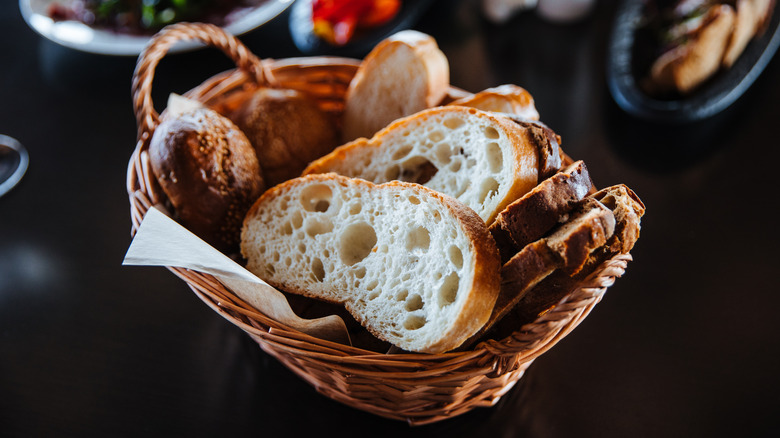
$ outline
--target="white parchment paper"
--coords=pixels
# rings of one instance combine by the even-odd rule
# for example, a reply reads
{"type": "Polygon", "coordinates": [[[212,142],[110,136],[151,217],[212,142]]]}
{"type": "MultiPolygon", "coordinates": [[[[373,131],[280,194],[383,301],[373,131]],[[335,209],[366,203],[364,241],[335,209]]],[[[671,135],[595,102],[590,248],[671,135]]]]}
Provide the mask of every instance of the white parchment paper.
{"type": "Polygon", "coordinates": [[[243,267],[196,236],[153,206],[146,214],[124,258],[123,265],[148,266],[165,266],[185,268],[212,275],[240,298],[265,315],[281,323],[318,338],[349,344],[349,336],[344,322],[337,314],[315,319],[304,319],[297,316],[290,307],[286,298],[283,294],[243,267]]]}

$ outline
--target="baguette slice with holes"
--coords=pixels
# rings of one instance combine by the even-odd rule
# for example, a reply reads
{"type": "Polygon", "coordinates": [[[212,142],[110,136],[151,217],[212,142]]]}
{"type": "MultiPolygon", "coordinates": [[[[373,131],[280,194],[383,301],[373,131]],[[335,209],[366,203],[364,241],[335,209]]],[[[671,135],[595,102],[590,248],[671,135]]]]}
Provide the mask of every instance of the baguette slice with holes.
{"type": "Polygon", "coordinates": [[[456,106],[443,106],[422,111],[394,122],[370,139],[361,138],[337,148],[331,153],[311,163],[303,175],[332,172],[377,183],[398,180],[417,183],[455,198],[473,208],[488,225],[504,207],[537,186],[539,154],[533,131],[505,117],[471,108],[456,106]]]}
{"type": "Polygon", "coordinates": [[[439,49],[434,39],[430,36],[414,30],[406,30],[397,33],[380,42],[365,58],[352,80],[346,93],[343,123],[343,137],[346,142],[361,137],[370,137],[394,120],[437,105],[447,94],[449,86],[449,65],[446,57],[439,49]]]}
{"type": "Polygon", "coordinates": [[[288,292],[341,304],[372,334],[405,350],[418,352],[439,353],[455,348],[481,328],[489,318],[498,293],[500,263],[497,249],[484,223],[475,212],[456,200],[419,185],[395,181],[380,185],[331,173],[296,178],[272,188],[259,198],[247,215],[242,232],[242,253],[248,261],[248,269],[275,287],[288,292]]]}

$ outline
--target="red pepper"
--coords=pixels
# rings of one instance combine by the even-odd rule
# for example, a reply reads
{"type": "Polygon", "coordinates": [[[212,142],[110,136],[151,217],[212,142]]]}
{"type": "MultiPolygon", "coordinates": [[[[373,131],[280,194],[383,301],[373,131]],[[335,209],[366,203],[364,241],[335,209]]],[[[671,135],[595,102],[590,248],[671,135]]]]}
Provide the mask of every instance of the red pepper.
{"type": "Polygon", "coordinates": [[[374,0],[370,12],[363,16],[358,25],[360,27],[375,27],[384,24],[392,19],[397,14],[401,4],[399,0],[374,0]]]}
{"type": "Polygon", "coordinates": [[[312,10],[313,32],[321,38],[335,45],[344,45],[351,39],[357,28],[365,28],[379,26],[388,22],[395,16],[400,8],[400,0],[314,0],[312,4],[312,10]]]}

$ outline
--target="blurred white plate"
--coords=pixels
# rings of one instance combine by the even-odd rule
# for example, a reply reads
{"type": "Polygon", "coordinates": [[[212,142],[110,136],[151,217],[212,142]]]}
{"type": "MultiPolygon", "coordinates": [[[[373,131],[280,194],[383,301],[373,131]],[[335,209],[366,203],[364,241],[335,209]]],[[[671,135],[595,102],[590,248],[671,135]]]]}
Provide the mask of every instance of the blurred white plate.
{"type": "MultiPolygon", "coordinates": [[[[99,54],[113,55],[136,56],[141,52],[149,40],[149,36],[126,35],[104,30],[92,28],[80,22],[70,21],[55,22],[48,16],[47,9],[54,0],[20,0],[20,9],[23,17],[30,27],[44,37],[60,45],[81,51],[99,54]]],[[[226,31],[234,35],[240,35],[261,26],[275,17],[292,4],[294,0],[267,0],[256,8],[229,25],[225,26],[226,31]]],[[[196,43],[179,43],[171,52],[190,50],[200,45],[196,43]]]]}

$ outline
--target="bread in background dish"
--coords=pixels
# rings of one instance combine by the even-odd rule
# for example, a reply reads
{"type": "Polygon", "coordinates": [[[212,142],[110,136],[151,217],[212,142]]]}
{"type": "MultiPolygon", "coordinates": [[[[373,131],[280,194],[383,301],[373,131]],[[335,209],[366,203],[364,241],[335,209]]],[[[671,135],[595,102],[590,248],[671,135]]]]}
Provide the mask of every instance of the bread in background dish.
{"type": "Polygon", "coordinates": [[[736,0],[735,5],[736,17],[734,31],[723,58],[723,67],[730,68],[744,51],[748,44],[752,39],[761,35],[765,29],[774,7],[775,0],[736,0]]]}
{"type": "Polygon", "coordinates": [[[364,59],[351,82],[346,93],[342,140],[346,142],[361,137],[370,137],[393,121],[439,104],[447,94],[449,86],[449,65],[446,56],[442,53],[434,39],[428,35],[414,30],[406,30],[397,33],[380,42],[364,59]]]}
{"type": "Polygon", "coordinates": [[[735,14],[732,8],[727,5],[719,5],[709,9],[695,29],[687,33],[687,38],[685,42],[660,56],[652,66],[650,76],[654,93],[663,93],[671,91],[676,91],[682,94],[688,94],[713,75],[720,69],[725,51],[734,28],[735,14]]]}
{"type": "Polygon", "coordinates": [[[752,41],[763,33],[774,10],[775,0],[732,0],[728,1],[682,0],[666,5],[657,0],[648,2],[646,22],[640,29],[653,35],[655,49],[658,53],[650,66],[648,74],[641,82],[642,88],[649,94],[660,97],[691,94],[721,70],[731,68],[752,41]]]}

